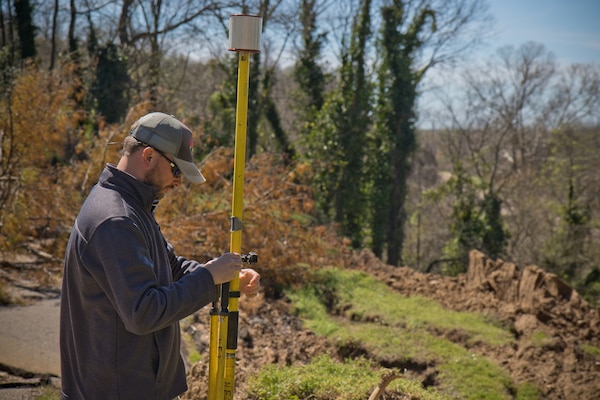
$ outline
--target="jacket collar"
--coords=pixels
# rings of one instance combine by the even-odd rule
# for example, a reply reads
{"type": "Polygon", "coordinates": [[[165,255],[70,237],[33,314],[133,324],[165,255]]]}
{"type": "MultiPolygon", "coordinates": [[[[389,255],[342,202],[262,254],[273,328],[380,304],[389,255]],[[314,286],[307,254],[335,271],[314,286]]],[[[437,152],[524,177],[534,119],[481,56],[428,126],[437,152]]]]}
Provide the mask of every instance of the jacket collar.
{"type": "Polygon", "coordinates": [[[117,168],[116,165],[108,163],[99,178],[99,185],[108,188],[115,190],[124,195],[128,195],[140,203],[143,208],[152,211],[155,205],[155,200],[158,190],[154,187],[145,183],[129,174],[117,168]]]}

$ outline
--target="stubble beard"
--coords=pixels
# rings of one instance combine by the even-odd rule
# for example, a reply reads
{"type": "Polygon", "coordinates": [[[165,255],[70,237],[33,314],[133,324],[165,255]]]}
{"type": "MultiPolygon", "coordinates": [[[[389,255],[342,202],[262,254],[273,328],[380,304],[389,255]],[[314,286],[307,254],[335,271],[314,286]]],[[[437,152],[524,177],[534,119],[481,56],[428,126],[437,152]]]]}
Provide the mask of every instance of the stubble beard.
{"type": "Polygon", "coordinates": [[[170,187],[168,186],[162,187],[157,183],[157,179],[156,177],[158,173],[157,168],[159,167],[156,165],[150,170],[149,170],[144,179],[143,182],[153,187],[157,190],[155,197],[156,200],[161,200],[165,195],[167,191],[170,187]]]}

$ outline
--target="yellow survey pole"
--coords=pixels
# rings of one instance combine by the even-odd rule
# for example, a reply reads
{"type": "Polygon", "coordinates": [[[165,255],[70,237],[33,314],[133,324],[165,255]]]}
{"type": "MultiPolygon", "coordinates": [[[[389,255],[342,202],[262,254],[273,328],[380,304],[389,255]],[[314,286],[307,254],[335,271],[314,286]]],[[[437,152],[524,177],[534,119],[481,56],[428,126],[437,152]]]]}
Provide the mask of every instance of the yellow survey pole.
{"type": "MultiPolygon", "coordinates": [[[[246,138],[249,80],[249,59],[250,53],[258,52],[262,27],[262,17],[247,15],[232,15],[230,19],[230,27],[229,50],[239,52],[237,97],[233,187],[230,246],[230,251],[241,254],[242,246],[242,216],[244,185],[244,175],[246,152],[246,138]]],[[[218,300],[214,302],[211,311],[208,400],[233,400],[235,385],[234,377],[238,334],[240,289],[239,274],[233,280],[219,287],[220,294],[218,300]]]]}
{"type": "MultiPolygon", "coordinates": [[[[230,252],[241,253],[242,237],[242,213],[244,182],[244,175],[246,151],[246,133],[248,102],[249,72],[249,52],[244,51],[239,53],[238,86],[237,97],[236,126],[232,208],[231,227],[230,252]]],[[[224,400],[233,400],[235,359],[237,347],[238,323],[239,318],[238,305],[240,295],[239,286],[239,274],[230,283],[229,310],[226,351],[225,352],[225,367],[224,400]]]]}

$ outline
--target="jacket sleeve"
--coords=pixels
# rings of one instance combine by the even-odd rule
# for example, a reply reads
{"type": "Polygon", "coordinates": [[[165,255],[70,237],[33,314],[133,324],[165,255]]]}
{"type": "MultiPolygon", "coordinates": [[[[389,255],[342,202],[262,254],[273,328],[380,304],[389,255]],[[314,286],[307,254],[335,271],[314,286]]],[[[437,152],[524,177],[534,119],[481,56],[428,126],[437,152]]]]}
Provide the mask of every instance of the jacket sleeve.
{"type": "Polygon", "coordinates": [[[200,268],[204,268],[204,264],[194,260],[189,260],[184,257],[175,255],[173,246],[169,243],[167,243],[167,249],[172,271],[173,280],[178,281],[182,277],[187,274],[194,272],[200,268]]]}
{"type": "MultiPolygon", "coordinates": [[[[148,247],[149,245],[135,222],[128,218],[114,218],[102,223],[96,230],[85,247],[82,256],[85,266],[94,277],[112,304],[128,331],[140,335],[159,330],[184,318],[213,301],[216,295],[215,284],[209,271],[203,268],[186,275],[177,281],[166,285],[159,285],[160,279],[156,273],[162,269],[154,265],[148,247]],[[114,244],[114,248],[109,247],[114,244]]],[[[171,268],[166,264],[162,270],[171,268]]]]}

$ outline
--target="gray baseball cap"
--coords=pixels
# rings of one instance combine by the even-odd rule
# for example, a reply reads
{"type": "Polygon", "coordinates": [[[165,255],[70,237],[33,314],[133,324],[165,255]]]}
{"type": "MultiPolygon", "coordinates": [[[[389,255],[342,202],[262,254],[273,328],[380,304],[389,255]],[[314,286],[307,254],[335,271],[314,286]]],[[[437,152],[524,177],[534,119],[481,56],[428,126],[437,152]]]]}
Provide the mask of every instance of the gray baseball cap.
{"type": "Polygon", "coordinates": [[[194,163],[192,150],[193,146],[192,132],[188,127],[174,117],[160,112],[153,112],[142,117],[132,125],[130,135],[137,139],[137,140],[172,156],[176,165],[187,179],[194,183],[201,183],[205,182],[205,178],[194,163]]]}

